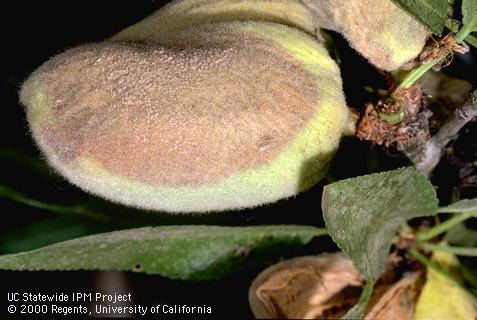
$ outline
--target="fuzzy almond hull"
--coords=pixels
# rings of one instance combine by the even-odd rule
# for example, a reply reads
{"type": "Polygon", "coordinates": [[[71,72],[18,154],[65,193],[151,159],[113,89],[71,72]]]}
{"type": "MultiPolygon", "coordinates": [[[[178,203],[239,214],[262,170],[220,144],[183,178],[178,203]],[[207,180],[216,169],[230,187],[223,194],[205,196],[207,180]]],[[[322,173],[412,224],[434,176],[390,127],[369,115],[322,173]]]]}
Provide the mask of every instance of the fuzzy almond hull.
{"type": "Polygon", "coordinates": [[[349,42],[351,46],[378,68],[388,71],[392,71],[401,67],[418,56],[423,48],[431,32],[398,6],[391,0],[232,0],[177,0],[172,2],[138,23],[125,29],[113,37],[112,40],[133,41],[154,41],[163,43],[174,37],[177,30],[186,29],[203,24],[233,21],[269,21],[291,26],[311,35],[315,35],[320,28],[332,30],[341,33],[349,42]]]}
{"type": "Polygon", "coordinates": [[[254,207],[289,197],[309,188],[322,178],[338,145],[348,117],[348,112],[342,92],[339,70],[324,48],[307,35],[294,29],[279,24],[250,22],[208,25],[178,34],[174,41],[174,49],[161,47],[157,44],[105,43],[70,50],[54,58],[38,69],[27,81],[22,89],[21,100],[27,107],[27,115],[33,135],[51,165],[72,182],[85,190],[119,203],[146,209],[174,212],[203,212],[254,207]]]}

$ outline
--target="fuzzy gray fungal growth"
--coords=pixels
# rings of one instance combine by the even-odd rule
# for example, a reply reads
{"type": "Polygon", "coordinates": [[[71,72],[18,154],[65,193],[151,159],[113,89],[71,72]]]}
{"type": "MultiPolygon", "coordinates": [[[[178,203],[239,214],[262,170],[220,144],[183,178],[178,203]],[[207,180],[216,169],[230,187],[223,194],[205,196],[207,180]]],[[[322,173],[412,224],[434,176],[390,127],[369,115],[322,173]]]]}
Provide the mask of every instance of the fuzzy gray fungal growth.
{"type": "Polygon", "coordinates": [[[285,52],[272,44],[250,40],[241,48],[191,48],[180,50],[143,45],[117,44],[85,46],[70,50],[47,63],[40,72],[44,90],[57,124],[44,131],[43,138],[63,164],[68,164],[85,155],[94,159],[110,172],[141,182],[165,186],[198,185],[217,182],[245,169],[265,164],[275,157],[313,116],[317,102],[316,85],[312,77],[299,68],[298,64],[285,52]],[[266,45],[266,50],[256,50],[261,45],[266,45]],[[269,63],[272,56],[276,64],[269,63]]]}
{"type": "Polygon", "coordinates": [[[324,28],[339,32],[349,41],[350,45],[377,67],[387,71],[391,71],[402,66],[419,55],[431,32],[390,0],[301,0],[314,14],[314,22],[324,28]]]}
{"type": "Polygon", "coordinates": [[[419,55],[431,32],[390,0],[231,0],[176,0],[142,21],[120,32],[112,39],[126,41],[137,40],[164,43],[175,37],[177,31],[187,29],[191,30],[196,26],[214,22],[239,21],[271,21],[291,26],[313,35],[321,28],[333,30],[340,33],[349,41],[350,45],[377,67],[384,70],[389,71],[399,68],[419,55]]]}
{"type": "Polygon", "coordinates": [[[179,33],[164,46],[155,43],[109,42],[78,47],[53,58],[38,69],[23,86],[21,96],[34,137],[53,166],[71,181],[86,190],[118,202],[143,208],[180,212],[224,210],[258,205],[293,195],[309,187],[322,177],[325,168],[337,146],[347,118],[338,69],[327,55],[325,50],[306,35],[281,25],[266,23],[230,23],[204,26],[179,33]],[[302,168],[310,159],[314,159],[313,165],[302,168]]]}

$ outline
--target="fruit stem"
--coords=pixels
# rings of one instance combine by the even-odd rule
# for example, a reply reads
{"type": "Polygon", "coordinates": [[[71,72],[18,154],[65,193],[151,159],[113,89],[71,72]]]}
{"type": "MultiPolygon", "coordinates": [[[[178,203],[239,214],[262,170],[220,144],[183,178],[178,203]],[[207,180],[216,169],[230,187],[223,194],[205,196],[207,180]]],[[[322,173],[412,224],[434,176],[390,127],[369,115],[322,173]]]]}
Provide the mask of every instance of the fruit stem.
{"type": "Polygon", "coordinates": [[[343,132],[344,137],[345,136],[354,136],[356,135],[357,127],[357,123],[359,119],[359,117],[357,109],[352,108],[349,113],[348,117],[345,124],[345,128],[343,132]]]}
{"type": "Polygon", "coordinates": [[[421,64],[418,68],[414,69],[406,75],[402,82],[399,85],[393,92],[393,96],[399,91],[403,89],[407,89],[410,87],[418,80],[428,71],[432,68],[439,63],[445,59],[441,57],[421,64]]]}
{"type": "MultiPolygon", "coordinates": [[[[399,91],[403,89],[407,89],[424,75],[428,71],[436,65],[442,62],[447,56],[442,56],[430,61],[422,63],[420,66],[414,69],[408,73],[398,87],[394,90],[393,95],[399,91]]],[[[471,35],[470,32],[472,31],[468,25],[465,25],[458,31],[454,37],[455,43],[459,44],[464,40],[477,47],[477,38],[471,35]]],[[[449,23],[448,28],[453,28],[449,23]]]]}
{"type": "Polygon", "coordinates": [[[469,24],[466,24],[468,25],[464,25],[455,36],[455,42],[459,44],[466,39],[466,38],[472,31],[471,26],[473,25],[469,24]]]}

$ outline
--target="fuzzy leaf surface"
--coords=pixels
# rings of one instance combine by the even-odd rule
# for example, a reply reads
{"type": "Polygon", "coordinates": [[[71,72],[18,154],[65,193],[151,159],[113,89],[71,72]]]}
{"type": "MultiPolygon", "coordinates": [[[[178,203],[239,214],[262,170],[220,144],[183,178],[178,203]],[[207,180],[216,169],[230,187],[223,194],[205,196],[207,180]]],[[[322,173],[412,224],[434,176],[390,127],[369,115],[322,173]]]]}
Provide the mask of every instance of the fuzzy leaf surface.
{"type": "Polygon", "coordinates": [[[289,250],[305,244],[316,236],[326,234],[325,230],[307,226],[278,225],[276,226],[232,227],[208,226],[167,226],[139,228],[100,234],[70,240],[27,252],[0,256],[0,269],[25,271],[42,270],[116,270],[142,272],[150,274],[156,274],[175,279],[191,279],[196,280],[217,279],[251,265],[256,266],[277,258],[289,250]]]}
{"type": "Polygon", "coordinates": [[[396,170],[362,176],[355,178],[338,181],[325,187],[322,200],[322,207],[327,230],[339,247],[346,253],[363,276],[370,280],[377,280],[384,270],[392,239],[398,230],[407,220],[417,217],[435,214],[437,207],[437,200],[434,188],[424,177],[413,168],[402,168],[396,170]]]}
{"type": "Polygon", "coordinates": [[[435,34],[440,36],[442,34],[447,18],[448,0],[393,0],[395,3],[431,30],[435,34]]]}
{"type": "Polygon", "coordinates": [[[462,11],[463,17],[462,21],[464,25],[464,26],[468,26],[470,32],[474,32],[477,31],[477,0],[463,0],[462,5],[462,11]]]}
{"type": "Polygon", "coordinates": [[[477,211],[477,198],[472,198],[474,199],[463,199],[451,204],[447,206],[438,208],[438,212],[443,213],[459,213],[477,211]]]}
{"type": "Polygon", "coordinates": [[[477,247],[477,231],[472,229],[467,228],[464,223],[460,223],[452,228],[446,232],[444,239],[450,244],[455,246],[468,247],[477,247]]]}

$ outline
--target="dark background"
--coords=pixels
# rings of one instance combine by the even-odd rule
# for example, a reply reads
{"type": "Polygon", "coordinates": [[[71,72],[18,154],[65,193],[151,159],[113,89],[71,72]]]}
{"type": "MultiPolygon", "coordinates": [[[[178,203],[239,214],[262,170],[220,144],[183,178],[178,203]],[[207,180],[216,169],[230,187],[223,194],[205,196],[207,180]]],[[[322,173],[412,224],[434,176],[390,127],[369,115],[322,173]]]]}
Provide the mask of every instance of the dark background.
{"type": "MultiPolygon", "coordinates": [[[[103,40],[154,12],[166,2],[149,0],[122,2],[110,1],[20,2],[2,9],[1,69],[0,158],[0,184],[37,199],[54,204],[90,203],[109,212],[118,212],[138,220],[136,224],[209,224],[232,225],[283,224],[303,224],[323,226],[320,210],[320,199],[323,183],[295,198],[257,209],[202,216],[172,216],[155,213],[146,213],[112,205],[85,193],[65,181],[45,165],[30,136],[23,109],[18,103],[18,91],[21,84],[31,72],[50,57],[76,45],[103,40]]],[[[156,276],[128,273],[121,274],[124,288],[133,293],[137,303],[148,305],[160,303],[200,305],[205,304],[213,308],[213,318],[251,318],[247,298],[248,287],[260,269],[240,273],[220,281],[194,282],[175,281],[156,276]]],[[[0,254],[23,251],[83,235],[124,228],[124,225],[111,223],[106,225],[76,217],[60,217],[48,211],[21,204],[2,195],[0,199],[0,254]]],[[[88,292],[103,285],[98,279],[106,275],[94,272],[10,272],[0,271],[1,316],[6,317],[6,292],[88,292]]],[[[344,139],[330,172],[335,180],[367,173],[391,169],[407,164],[406,160],[394,152],[384,151],[353,139],[344,139]]],[[[352,50],[340,36],[333,34],[340,55],[346,96],[350,106],[358,106],[376,97],[364,90],[364,86],[386,88],[381,76],[352,50]]],[[[458,173],[459,168],[450,163],[441,165],[441,174],[434,179],[445,187],[441,197],[448,200],[461,182],[458,173]]],[[[476,83],[475,51],[465,57],[457,57],[447,73],[476,83]]],[[[464,158],[468,161],[476,161],[476,125],[469,125],[459,141],[464,158]]],[[[337,250],[329,238],[319,238],[304,248],[299,254],[314,253],[337,250]]],[[[470,197],[475,196],[476,187],[471,185],[466,191],[470,197]]],[[[108,281],[116,281],[118,274],[112,273],[108,281]]]]}

